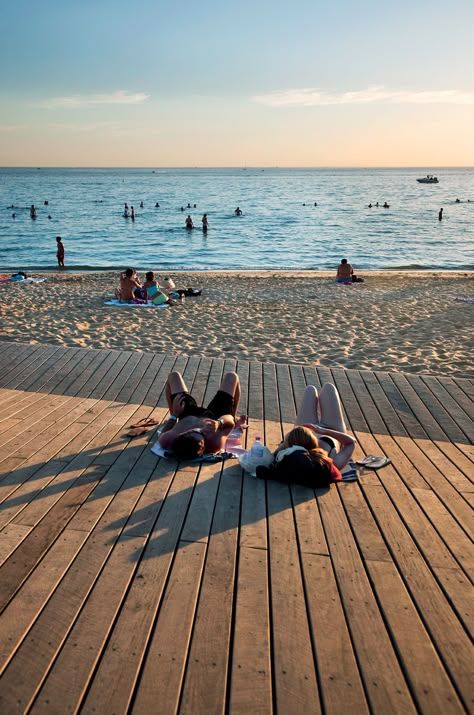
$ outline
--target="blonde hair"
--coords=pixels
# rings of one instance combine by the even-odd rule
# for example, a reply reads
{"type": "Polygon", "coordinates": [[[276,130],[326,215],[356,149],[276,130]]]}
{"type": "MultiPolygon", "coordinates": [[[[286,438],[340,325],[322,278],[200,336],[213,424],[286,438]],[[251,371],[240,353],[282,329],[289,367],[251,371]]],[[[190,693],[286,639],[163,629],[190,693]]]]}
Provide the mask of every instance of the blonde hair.
{"type": "Polygon", "coordinates": [[[287,444],[289,447],[296,446],[300,446],[308,451],[314,463],[324,470],[334,461],[328,456],[327,451],[319,446],[318,438],[314,432],[308,428],[303,426],[296,426],[287,434],[286,439],[287,444]]]}

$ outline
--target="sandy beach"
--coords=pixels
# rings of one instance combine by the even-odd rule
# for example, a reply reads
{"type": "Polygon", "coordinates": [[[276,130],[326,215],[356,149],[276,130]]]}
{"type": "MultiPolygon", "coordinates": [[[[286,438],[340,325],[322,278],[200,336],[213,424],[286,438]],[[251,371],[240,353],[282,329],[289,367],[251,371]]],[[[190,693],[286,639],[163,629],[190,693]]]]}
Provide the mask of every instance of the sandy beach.
{"type": "Polygon", "coordinates": [[[28,285],[6,282],[0,284],[1,340],[87,348],[106,348],[177,353],[189,355],[329,366],[337,367],[470,377],[474,377],[472,332],[474,305],[465,300],[474,297],[474,273],[451,273],[375,272],[365,274],[365,283],[348,286],[336,285],[333,274],[318,272],[256,272],[171,273],[177,287],[198,287],[204,292],[198,298],[187,298],[168,309],[105,306],[104,301],[111,298],[119,279],[115,273],[74,274],[66,272],[43,274],[47,281],[28,285]]]}

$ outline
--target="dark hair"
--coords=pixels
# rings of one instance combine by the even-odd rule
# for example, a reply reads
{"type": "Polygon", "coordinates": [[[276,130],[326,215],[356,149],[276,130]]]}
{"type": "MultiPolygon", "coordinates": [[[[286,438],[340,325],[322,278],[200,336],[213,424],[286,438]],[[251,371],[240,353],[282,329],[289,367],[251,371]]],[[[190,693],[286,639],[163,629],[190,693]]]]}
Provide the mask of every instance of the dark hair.
{"type": "Polygon", "coordinates": [[[341,258],[341,264],[347,264],[347,259],[343,258],[342,260],[341,258]]]}
{"type": "Polygon", "coordinates": [[[134,270],[131,268],[127,268],[125,272],[125,275],[128,277],[132,277],[134,273],[134,270]]]}
{"type": "Polygon", "coordinates": [[[191,432],[180,434],[182,435],[177,436],[173,443],[173,451],[176,457],[183,459],[194,459],[200,457],[204,454],[205,450],[204,438],[197,440],[193,437],[191,432]]]}
{"type": "Polygon", "coordinates": [[[270,467],[258,466],[256,469],[256,476],[260,478],[274,480],[287,483],[294,483],[313,488],[317,488],[326,487],[334,481],[341,478],[337,469],[333,466],[332,461],[316,451],[303,450],[299,450],[286,456],[279,462],[274,462],[270,467]]]}
{"type": "Polygon", "coordinates": [[[146,273],[146,280],[149,281],[153,281],[154,279],[154,272],[150,271],[146,273]]]}

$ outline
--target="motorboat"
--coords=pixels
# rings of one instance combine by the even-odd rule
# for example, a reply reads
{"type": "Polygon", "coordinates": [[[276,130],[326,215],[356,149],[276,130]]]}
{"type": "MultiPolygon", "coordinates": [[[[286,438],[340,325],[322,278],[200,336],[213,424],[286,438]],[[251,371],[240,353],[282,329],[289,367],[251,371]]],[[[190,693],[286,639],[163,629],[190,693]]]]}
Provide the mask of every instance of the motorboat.
{"type": "Polygon", "coordinates": [[[430,175],[425,176],[427,177],[419,178],[418,177],[417,182],[425,184],[435,184],[439,183],[438,179],[436,176],[430,175]]]}

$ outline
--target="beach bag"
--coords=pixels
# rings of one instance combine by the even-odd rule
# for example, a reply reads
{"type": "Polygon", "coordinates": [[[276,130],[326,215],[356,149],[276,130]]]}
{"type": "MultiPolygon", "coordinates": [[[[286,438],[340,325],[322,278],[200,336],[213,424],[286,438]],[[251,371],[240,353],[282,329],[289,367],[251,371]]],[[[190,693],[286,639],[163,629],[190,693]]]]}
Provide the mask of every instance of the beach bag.
{"type": "Polygon", "coordinates": [[[163,280],[163,287],[167,289],[167,290],[171,290],[175,288],[176,287],[174,282],[171,278],[167,277],[166,276],[163,280]]]}

